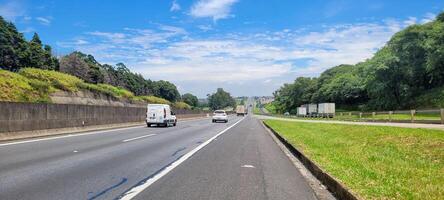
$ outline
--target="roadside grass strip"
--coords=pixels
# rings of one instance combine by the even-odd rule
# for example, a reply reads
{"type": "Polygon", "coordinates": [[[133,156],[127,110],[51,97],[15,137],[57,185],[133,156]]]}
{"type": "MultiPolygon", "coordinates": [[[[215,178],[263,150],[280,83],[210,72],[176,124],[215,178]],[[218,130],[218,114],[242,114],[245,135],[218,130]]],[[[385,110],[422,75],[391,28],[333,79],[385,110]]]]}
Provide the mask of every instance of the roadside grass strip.
{"type": "Polygon", "coordinates": [[[320,167],[344,184],[362,199],[444,199],[444,131],[436,130],[375,126],[364,126],[337,124],[309,123],[273,120],[265,120],[265,123],[271,127],[295,147],[303,153],[320,167]]]}

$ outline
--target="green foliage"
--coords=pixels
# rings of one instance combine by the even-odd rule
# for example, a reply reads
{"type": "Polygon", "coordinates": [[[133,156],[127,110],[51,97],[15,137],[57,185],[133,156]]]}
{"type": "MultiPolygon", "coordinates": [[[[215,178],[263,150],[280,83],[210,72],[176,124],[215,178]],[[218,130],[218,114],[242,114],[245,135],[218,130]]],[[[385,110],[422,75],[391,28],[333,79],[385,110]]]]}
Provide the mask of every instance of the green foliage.
{"type": "Polygon", "coordinates": [[[55,71],[49,70],[44,70],[33,68],[24,68],[18,73],[25,77],[29,79],[35,79],[46,83],[57,89],[66,91],[71,92],[75,92],[79,90],[79,86],[84,83],[82,80],[76,77],[70,75],[55,71]]]}
{"type": "Polygon", "coordinates": [[[138,96],[134,99],[144,101],[148,103],[157,104],[167,104],[171,105],[171,102],[165,99],[159,97],[153,96],[138,96]]]}
{"type": "Polygon", "coordinates": [[[236,105],[236,102],[234,98],[229,93],[225,91],[221,88],[218,88],[217,91],[208,97],[209,106],[212,110],[223,109],[227,107],[232,107],[233,109],[236,105]]]}
{"type": "MultiPolygon", "coordinates": [[[[28,43],[20,32],[18,32],[14,24],[6,21],[0,16],[0,69],[16,72],[25,67],[29,67],[52,70],[57,70],[74,76],[88,83],[95,84],[106,84],[125,89],[138,96],[146,96],[153,95],[167,99],[174,102],[180,99],[180,95],[175,85],[167,81],[161,81],[155,82],[144,79],[142,75],[130,71],[123,63],[119,63],[114,66],[100,64],[92,55],[88,55],[77,51],[61,58],[60,61],[51,54],[52,48],[48,45],[44,45],[36,32],[28,43]]],[[[104,88],[101,86],[89,86],[90,89],[96,89],[102,91],[116,91],[116,89],[104,88]]],[[[58,88],[69,91],[74,91],[76,87],[69,87],[67,88],[58,88]]],[[[62,79],[56,79],[52,80],[44,80],[56,82],[62,79]]],[[[114,95],[120,96],[121,94],[110,92],[114,95]]],[[[63,82],[58,86],[63,87],[63,82]]]]}
{"type": "Polygon", "coordinates": [[[27,42],[21,33],[18,32],[14,24],[7,22],[0,15],[0,68],[12,71],[17,71],[23,67],[28,66],[45,69],[58,69],[58,62],[56,58],[52,56],[51,47],[48,45],[43,45],[37,33],[35,33],[31,41],[27,42]]]}
{"type": "Polygon", "coordinates": [[[316,90],[317,80],[316,78],[299,77],[291,84],[285,84],[278,90],[274,93],[276,110],[278,113],[282,113],[289,112],[296,115],[296,108],[303,104],[310,103],[313,95],[316,90]]]}
{"type": "Polygon", "coordinates": [[[198,98],[190,93],[185,93],[187,94],[182,95],[182,101],[189,105],[193,107],[197,107],[198,105],[198,98]]]}
{"type": "Polygon", "coordinates": [[[175,102],[173,105],[174,108],[181,109],[191,109],[191,106],[188,104],[184,102],[175,102]]]}
{"type": "Polygon", "coordinates": [[[444,108],[444,87],[438,87],[440,88],[436,88],[423,92],[425,93],[421,95],[417,97],[416,97],[414,101],[415,103],[414,107],[417,108],[444,108]]]}
{"type": "Polygon", "coordinates": [[[14,73],[4,70],[0,70],[0,101],[23,102],[50,102],[49,95],[50,89],[51,91],[51,86],[45,82],[40,81],[36,80],[31,80],[16,73],[14,73]]]}
{"type": "Polygon", "coordinates": [[[340,65],[325,71],[317,79],[303,78],[297,78],[293,84],[286,84],[274,93],[277,111],[281,113],[286,112],[295,113],[297,107],[304,103],[336,102],[338,109],[383,110],[407,109],[418,106],[418,101],[430,103],[430,105],[421,105],[421,107],[442,106],[443,96],[435,94],[435,101],[426,101],[428,91],[444,86],[444,23],[443,19],[444,13],[441,13],[435,21],[421,25],[413,25],[395,34],[388,43],[371,58],[356,65],[340,65]]]}
{"type": "Polygon", "coordinates": [[[273,114],[276,113],[277,113],[276,107],[274,102],[266,104],[265,103],[264,107],[268,112],[273,114]]]}
{"type": "Polygon", "coordinates": [[[442,199],[444,192],[442,185],[444,178],[442,171],[444,167],[444,133],[439,130],[435,130],[389,127],[353,125],[295,122],[272,120],[265,121],[283,137],[326,171],[357,194],[359,199],[442,199]]]}
{"type": "Polygon", "coordinates": [[[5,21],[3,17],[0,16],[0,69],[3,69],[16,72],[23,66],[25,66],[28,62],[27,60],[29,56],[28,44],[22,34],[18,32],[14,24],[10,22],[5,21]]]}
{"type": "Polygon", "coordinates": [[[177,89],[175,85],[170,82],[162,80],[155,82],[154,87],[154,91],[155,95],[163,98],[168,100],[172,102],[174,102],[179,99],[180,99],[180,94],[177,89]]]}
{"type": "Polygon", "coordinates": [[[134,99],[135,97],[133,93],[127,90],[109,85],[105,84],[97,84],[81,83],[80,85],[79,83],[79,88],[89,90],[96,93],[100,93],[114,97],[119,99],[123,98],[130,99],[134,99]]]}

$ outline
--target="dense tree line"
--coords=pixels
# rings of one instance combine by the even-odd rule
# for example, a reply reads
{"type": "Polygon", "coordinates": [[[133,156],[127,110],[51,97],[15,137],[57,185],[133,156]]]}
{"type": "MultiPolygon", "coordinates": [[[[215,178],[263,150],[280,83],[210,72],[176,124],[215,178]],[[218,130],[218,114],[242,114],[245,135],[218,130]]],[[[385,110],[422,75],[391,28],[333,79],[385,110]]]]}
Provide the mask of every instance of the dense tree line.
{"type": "Polygon", "coordinates": [[[73,75],[89,83],[102,83],[124,88],[132,92],[138,96],[151,95],[158,96],[173,102],[182,99],[175,85],[167,81],[155,81],[147,80],[140,74],[131,72],[123,63],[119,63],[114,66],[106,64],[100,64],[92,55],[88,55],[77,51],[58,59],[52,55],[52,48],[48,45],[44,45],[36,32],[29,42],[24,38],[23,34],[18,31],[14,24],[5,20],[0,15],[0,69],[10,70],[8,71],[18,72],[21,68],[28,67],[60,71],[69,74],[73,75]]]}
{"type": "Polygon", "coordinates": [[[208,96],[208,100],[209,106],[212,110],[223,109],[227,107],[233,107],[233,109],[236,105],[236,102],[234,98],[227,92],[222,89],[224,88],[218,88],[216,92],[208,96]]]}
{"type": "Polygon", "coordinates": [[[34,34],[33,38],[29,42],[24,38],[23,34],[18,32],[14,24],[10,22],[5,21],[3,17],[0,16],[0,68],[16,72],[22,67],[34,66],[38,66],[44,69],[51,69],[56,70],[59,66],[58,60],[51,54],[52,48],[48,45],[43,45],[37,33],[34,34]]]}
{"type": "Polygon", "coordinates": [[[394,35],[384,47],[377,51],[373,57],[355,65],[340,65],[325,71],[317,78],[298,77],[292,84],[284,84],[281,88],[274,92],[275,100],[274,104],[279,112],[296,112],[296,107],[306,103],[335,102],[339,108],[349,109],[372,110],[404,109],[409,108],[435,106],[437,105],[418,105],[417,97],[431,92],[442,91],[436,89],[444,87],[444,13],[440,13],[435,21],[420,25],[412,25],[394,35]]]}

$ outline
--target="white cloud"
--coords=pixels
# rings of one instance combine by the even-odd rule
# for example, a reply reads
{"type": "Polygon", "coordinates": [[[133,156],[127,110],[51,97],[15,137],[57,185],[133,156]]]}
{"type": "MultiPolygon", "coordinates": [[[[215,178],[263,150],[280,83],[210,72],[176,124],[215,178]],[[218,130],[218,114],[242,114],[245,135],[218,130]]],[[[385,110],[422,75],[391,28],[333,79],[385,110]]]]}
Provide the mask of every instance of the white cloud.
{"type": "Polygon", "coordinates": [[[170,9],[170,11],[173,11],[171,12],[176,11],[177,11],[181,10],[181,6],[178,4],[176,0],[174,0],[172,3],[172,5],[170,9]]]}
{"type": "Polygon", "coordinates": [[[206,32],[207,31],[213,30],[212,26],[210,25],[198,25],[197,28],[199,28],[201,30],[206,32]]]}
{"type": "Polygon", "coordinates": [[[267,89],[261,95],[269,94],[284,82],[290,81],[299,76],[316,76],[326,69],[341,64],[354,64],[369,58],[380,48],[384,45],[393,34],[406,26],[408,20],[392,20],[381,23],[368,23],[346,24],[320,27],[320,29],[286,29],[273,32],[269,31],[254,33],[228,33],[204,37],[191,34],[179,27],[160,25],[152,29],[135,29],[127,28],[120,32],[102,32],[98,31],[86,33],[87,37],[77,39],[67,43],[57,43],[94,55],[99,61],[111,64],[124,62],[134,70],[153,80],[166,79],[174,82],[183,88],[194,87],[186,91],[202,95],[210,90],[228,84],[237,91],[255,92],[258,87],[267,89]],[[208,90],[202,91],[203,84],[208,90]]]}
{"type": "Polygon", "coordinates": [[[43,17],[36,17],[36,20],[41,24],[47,26],[51,25],[51,17],[45,17],[47,18],[43,17]]]}
{"type": "Polygon", "coordinates": [[[427,13],[421,21],[422,24],[427,23],[432,21],[435,20],[436,16],[436,14],[431,13],[427,13]]]}
{"type": "Polygon", "coordinates": [[[204,17],[202,18],[208,17],[212,18],[215,21],[233,16],[230,14],[231,10],[231,6],[237,2],[239,0],[199,0],[191,7],[190,14],[194,17],[204,17]]]}
{"type": "Polygon", "coordinates": [[[408,19],[404,21],[404,25],[405,24],[408,26],[412,25],[417,23],[417,18],[415,17],[409,17],[408,19]]]}
{"type": "Polygon", "coordinates": [[[4,17],[7,20],[14,21],[19,17],[21,17],[25,15],[25,10],[21,4],[17,1],[11,1],[7,2],[2,5],[0,5],[0,16],[4,17]]]}

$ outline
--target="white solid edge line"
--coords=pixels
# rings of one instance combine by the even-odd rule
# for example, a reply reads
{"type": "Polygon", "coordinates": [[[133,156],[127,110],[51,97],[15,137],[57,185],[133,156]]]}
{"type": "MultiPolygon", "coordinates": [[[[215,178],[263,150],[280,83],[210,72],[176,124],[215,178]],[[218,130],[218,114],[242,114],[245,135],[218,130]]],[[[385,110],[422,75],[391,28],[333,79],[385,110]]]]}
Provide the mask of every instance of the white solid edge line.
{"type": "Polygon", "coordinates": [[[129,191],[124,194],[120,199],[123,200],[129,200],[133,198],[151,185],[171,171],[189,158],[201,149],[210,143],[218,137],[245,119],[245,117],[244,117],[229,127],[220,132],[194,149],[184,155],[179,159],[154,176],[150,179],[147,180],[144,184],[137,186],[133,188],[129,191]]]}
{"type": "Polygon", "coordinates": [[[127,142],[135,140],[144,138],[156,135],[157,134],[150,134],[142,136],[141,136],[129,139],[124,140],[121,142],[127,142]]]}
{"type": "Polygon", "coordinates": [[[34,142],[52,140],[65,138],[81,136],[90,135],[101,133],[111,132],[125,130],[143,127],[145,126],[135,126],[133,127],[121,128],[105,130],[100,131],[96,131],[84,133],[73,133],[61,136],[47,137],[49,138],[34,139],[22,141],[12,142],[8,143],[0,144],[0,147],[5,146],[20,144],[30,143],[34,142]]]}

